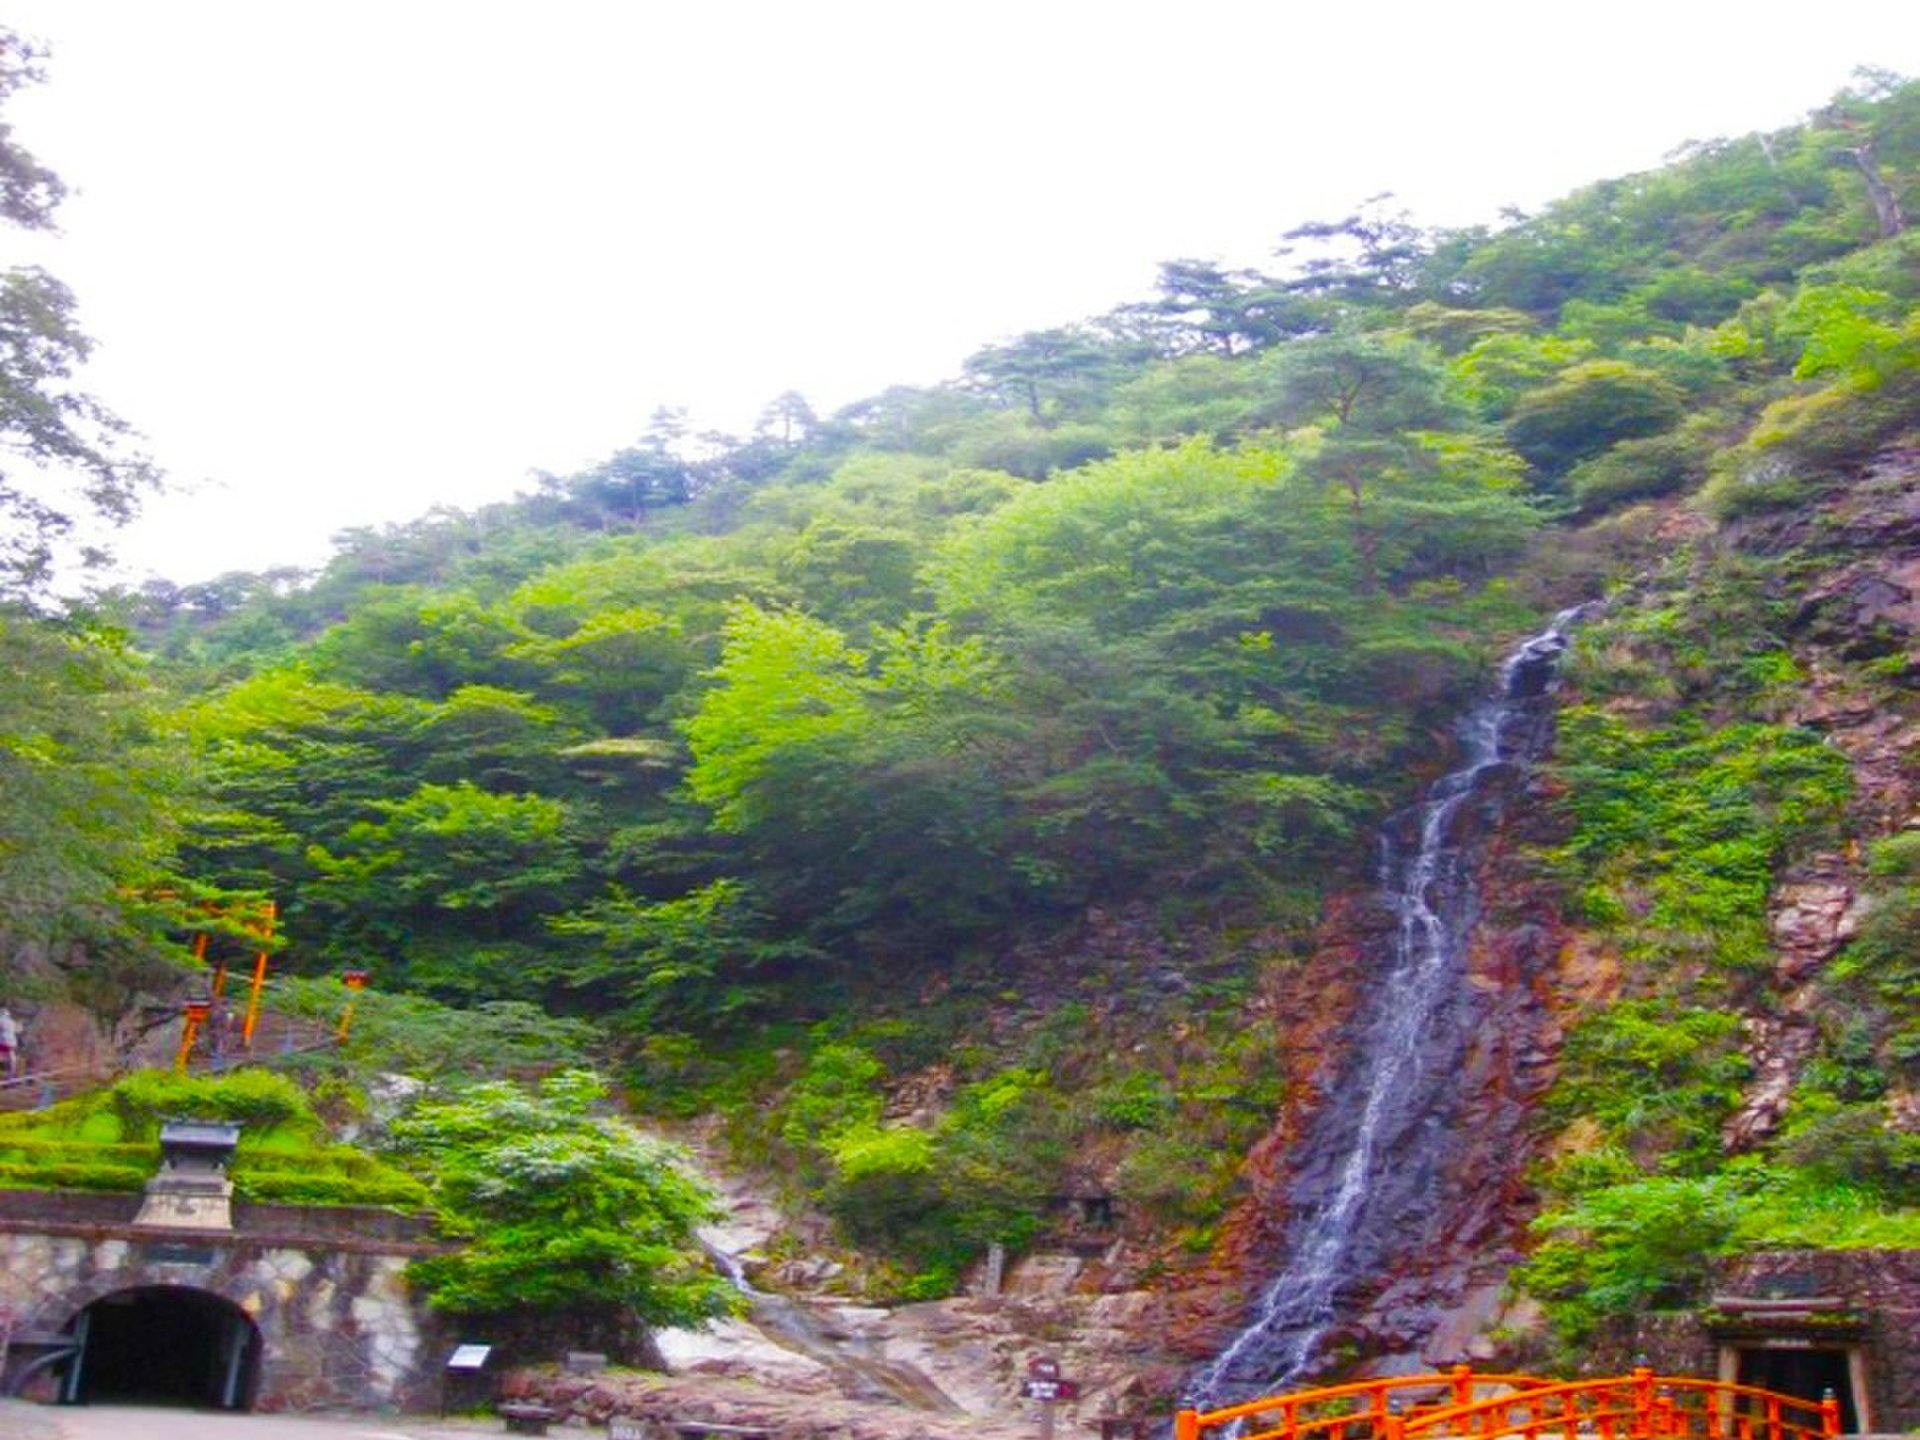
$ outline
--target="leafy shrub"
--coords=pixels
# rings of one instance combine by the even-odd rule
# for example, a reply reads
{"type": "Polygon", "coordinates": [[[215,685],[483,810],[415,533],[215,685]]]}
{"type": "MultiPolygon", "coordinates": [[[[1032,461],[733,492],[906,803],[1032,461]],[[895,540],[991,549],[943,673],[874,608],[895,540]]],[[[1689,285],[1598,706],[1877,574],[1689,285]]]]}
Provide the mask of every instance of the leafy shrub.
{"type": "Polygon", "coordinates": [[[1541,1300],[1560,1338],[1571,1346],[1585,1342],[1607,1323],[1647,1309],[1688,1304],[1701,1296],[1713,1261],[1732,1241],[1739,1216],[1738,1189],[1727,1177],[1687,1179],[1653,1178],[1592,1191],[1540,1215],[1531,1228],[1544,1239],[1516,1274],[1519,1285],[1541,1300]]]}
{"type": "Polygon", "coordinates": [[[1165,1121],[1174,1108],[1174,1098],[1161,1077],[1141,1070],[1103,1088],[1095,1097],[1096,1112],[1105,1124],[1119,1130],[1136,1130],[1153,1128],[1165,1121]]]}
{"type": "Polygon", "coordinates": [[[829,1145],[834,1170],[824,1198],[830,1211],[856,1240],[898,1242],[909,1237],[941,1203],[933,1135],[909,1125],[885,1129],[865,1125],[838,1132],[829,1145]]]}
{"type": "Polygon", "coordinates": [[[1681,715],[1671,726],[1639,728],[1598,709],[1575,706],[1562,715],[1557,771],[1567,785],[1560,806],[1573,822],[1573,832],[1553,856],[1558,867],[1580,887],[1580,904],[1591,919],[1625,930],[1639,956],[1701,953],[1728,967],[1762,963],[1768,954],[1764,904],[1779,860],[1792,849],[1831,832],[1851,791],[1847,758],[1811,730],[1749,723],[1710,728],[1699,716],[1681,715]]]}
{"type": "Polygon", "coordinates": [[[1548,1113],[1563,1120],[1587,1116],[1609,1138],[1643,1161],[1663,1158],[1671,1168],[1699,1170],[1719,1160],[1719,1129],[1737,1104],[1751,1066],[1740,1050],[1741,1031],[1738,1017],[1730,1013],[1682,1006],[1668,999],[1629,999],[1581,1020],[1569,1033],[1563,1052],[1561,1072],[1548,1098],[1548,1113]]]}
{"type": "Polygon", "coordinates": [[[836,1135],[877,1127],[885,1101],[879,1085],[885,1069],[869,1052],[855,1045],[835,1042],[819,1045],[809,1056],[806,1069],[788,1097],[781,1129],[782,1137],[794,1145],[831,1145],[836,1135]]]}
{"type": "Polygon", "coordinates": [[[430,1202],[430,1191],[419,1179],[384,1167],[373,1174],[281,1169],[261,1170],[237,1168],[232,1175],[236,1197],[251,1201],[301,1205],[319,1205],[397,1207],[412,1210],[426,1209],[430,1202]]]}
{"type": "Polygon", "coordinates": [[[1114,1182],[1115,1194],[1129,1207],[1169,1225],[1199,1226],[1217,1220],[1226,1211],[1227,1182],[1239,1169],[1240,1155],[1224,1152],[1195,1134],[1148,1133],[1139,1135],[1118,1168],[1114,1182]]]}
{"type": "Polygon", "coordinates": [[[135,1166],[86,1161],[43,1162],[31,1160],[22,1162],[0,1159],[0,1188],[137,1192],[142,1189],[154,1170],[152,1165],[135,1166]]]}
{"type": "Polygon", "coordinates": [[[732,1292],[705,1262],[695,1229],[716,1214],[711,1195],[684,1167],[678,1151],[595,1109],[607,1091],[591,1072],[570,1071],[549,1077],[531,1094],[503,1081],[474,1084],[452,1098],[423,1101],[391,1126],[394,1144],[430,1171],[444,1224],[471,1238],[460,1250],[414,1262],[408,1273],[438,1310],[474,1314],[605,1306],[631,1312],[649,1324],[696,1324],[729,1308],[732,1292]]]}
{"type": "Polygon", "coordinates": [[[1780,1157],[1826,1183],[1861,1185],[1892,1204],[1920,1206],[1920,1136],[1889,1130],[1885,1108],[1878,1104],[1854,1104],[1825,1107],[1791,1127],[1780,1149],[1780,1157]]]}
{"type": "Polygon", "coordinates": [[[1867,388],[1847,379],[1814,391],[1787,396],[1766,407],[1744,444],[1722,454],[1701,497],[1709,510],[1722,520],[1796,504],[1815,491],[1840,483],[1845,469],[1859,464],[1914,422],[1915,407],[1920,404],[1920,372],[1908,370],[1867,388]]]}
{"type": "Polygon", "coordinates": [[[121,1080],[111,1089],[109,1102],[127,1139],[155,1138],[162,1120],[181,1117],[227,1121],[261,1132],[288,1124],[312,1132],[319,1123],[301,1088],[289,1078],[261,1069],[241,1069],[222,1076],[186,1076],[158,1070],[140,1071],[121,1080]]]}

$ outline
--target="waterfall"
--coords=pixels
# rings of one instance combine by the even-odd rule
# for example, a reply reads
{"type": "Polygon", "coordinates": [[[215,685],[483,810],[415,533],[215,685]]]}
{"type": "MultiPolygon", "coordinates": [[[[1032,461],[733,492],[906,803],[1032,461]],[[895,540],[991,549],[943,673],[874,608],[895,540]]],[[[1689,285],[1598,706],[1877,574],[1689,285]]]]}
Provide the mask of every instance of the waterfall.
{"type": "Polygon", "coordinates": [[[1282,1267],[1262,1292],[1253,1320],[1191,1383],[1185,1403],[1205,1409],[1285,1388],[1306,1372],[1338,1314],[1341,1292],[1378,1274],[1383,1262],[1422,1243],[1433,1219],[1434,1187],[1441,1173],[1472,1017],[1464,986],[1468,935],[1477,914],[1472,841],[1487,828],[1462,823],[1467,816],[1493,819],[1503,796],[1495,778],[1526,767],[1542,754],[1551,736],[1552,699],[1558,661],[1583,606],[1563,612],[1503,660],[1497,691],[1470,708],[1455,726],[1465,759],[1432,786],[1418,806],[1388,823],[1383,832],[1379,877],[1397,919],[1390,956],[1344,1045],[1345,1068],[1333,1081],[1299,1149],[1290,1189],[1282,1267]]]}

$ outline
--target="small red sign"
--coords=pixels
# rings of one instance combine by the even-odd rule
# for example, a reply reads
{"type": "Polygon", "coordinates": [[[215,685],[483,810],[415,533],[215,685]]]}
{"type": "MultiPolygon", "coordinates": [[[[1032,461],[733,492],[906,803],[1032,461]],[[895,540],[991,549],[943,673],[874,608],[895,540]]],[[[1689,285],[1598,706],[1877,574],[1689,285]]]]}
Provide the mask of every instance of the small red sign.
{"type": "Polygon", "coordinates": [[[1061,1379],[1029,1379],[1022,1384],[1021,1393],[1023,1397],[1048,1403],[1078,1399],[1077,1382],[1061,1379]]]}
{"type": "Polygon", "coordinates": [[[1030,1359],[1027,1367],[1029,1375],[1036,1379],[1045,1380],[1058,1380],[1062,1374],[1058,1359],[1043,1356],[1030,1359]]]}

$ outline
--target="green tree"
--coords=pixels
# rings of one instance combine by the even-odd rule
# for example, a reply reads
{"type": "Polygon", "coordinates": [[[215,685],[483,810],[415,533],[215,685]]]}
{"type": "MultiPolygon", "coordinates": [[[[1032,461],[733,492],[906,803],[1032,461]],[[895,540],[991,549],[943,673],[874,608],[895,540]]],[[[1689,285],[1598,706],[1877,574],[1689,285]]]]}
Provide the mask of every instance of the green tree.
{"type": "Polygon", "coordinates": [[[695,762],[687,777],[691,793],[714,809],[716,822],[724,831],[745,829],[779,802],[768,778],[776,756],[795,745],[861,731],[871,720],[864,656],[827,625],[794,611],[769,610],[741,601],[731,608],[723,657],[714,675],[719,683],[708,691],[686,729],[695,762]]]}
{"type": "Polygon", "coordinates": [[[1309,222],[1284,233],[1277,256],[1294,260],[1296,273],[1286,287],[1296,293],[1360,302],[1393,303],[1415,292],[1423,279],[1434,238],[1413,223],[1407,210],[1389,210],[1392,194],[1383,193],[1366,199],[1354,212],[1338,220],[1309,222]]]}
{"type": "Polygon", "coordinates": [[[1264,417],[1286,425],[1333,423],[1351,435],[1383,436],[1406,430],[1444,429],[1462,418],[1462,407],[1449,391],[1448,378],[1435,355],[1423,345],[1400,336],[1345,331],[1298,342],[1275,352],[1266,370],[1273,392],[1264,417]]]}
{"type": "Polygon", "coordinates": [[[695,1230],[718,1213],[711,1196],[688,1171],[679,1153],[605,1111],[606,1086],[591,1072],[574,1070],[549,1077],[531,1094],[503,1081],[479,1084],[441,1100],[425,1100],[391,1126],[392,1140],[402,1155],[414,1157],[430,1175],[445,1227],[463,1241],[453,1252],[417,1261],[410,1271],[435,1308],[463,1315],[612,1308],[630,1313],[646,1325],[690,1325],[726,1313],[731,1293],[707,1263],[695,1230]]]}
{"type": "Polygon", "coordinates": [[[1543,1213],[1532,1227],[1544,1240],[1517,1276],[1523,1288],[1542,1299],[1560,1337],[1572,1346],[1588,1342],[1600,1326],[1648,1308],[1679,1306],[1697,1301],[1709,1277],[1711,1263],[1732,1241],[1741,1210],[1739,1185],[1719,1176],[1702,1179],[1655,1178],[1601,1189],[1543,1213]]]}
{"type": "Polygon", "coordinates": [[[1274,282],[1254,271],[1230,271],[1213,261],[1178,259],[1161,263],[1156,284],[1158,299],[1129,309],[1143,320],[1165,354],[1180,355],[1202,349],[1229,360],[1271,346],[1287,336],[1310,332],[1324,323],[1320,308],[1302,298],[1288,294],[1274,282]]]}
{"type": "Polygon", "coordinates": [[[1012,341],[980,350],[964,362],[964,374],[973,386],[1023,410],[1034,424],[1056,423],[1063,417],[1085,413],[1102,393],[1121,355],[1111,346],[1081,327],[1059,327],[1023,334],[1012,341]]]}
{"type": "Polygon", "coordinates": [[[375,963],[386,976],[450,993],[489,996],[523,993],[549,969],[536,948],[542,916],[565,910],[576,897],[582,871],[574,813],[564,801],[539,795],[495,795],[464,781],[451,785],[425,784],[403,798],[373,802],[378,819],[350,826],[334,848],[310,844],[305,856],[314,874],[304,887],[301,910],[306,923],[327,933],[329,948],[375,963]]]}
{"type": "Polygon", "coordinates": [[[1683,396],[1670,381],[1648,369],[1613,360],[1592,360],[1569,367],[1545,385],[1524,395],[1505,424],[1507,437],[1516,450],[1552,478],[1560,476],[1575,465],[1618,442],[1664,432],[1678,422],[1684,413],[1683,396]]]}
{"type": "Polygon", "coordinates": [[[1920,367],[1920,312],[1904,307],[1891,295],[1844,283],[1802,286],[1779,317],[1778,335],[1801,346],[1794,374],[1797,379],[1836,376],[1859,389],[1875,389],[1892,376],[1920,367]]]}
{"type": "Polygon", "coordinates": [[[723,878],[677,898],[653,902],[616,887],[602,899],[552,921],[555,932],[591,941],[592,950],[566,967],[563,983],[570,994],[588,999],[596,1012],[635,1032],[668,1018],[678,1025],[726,1023],[765,1009],[783,993],[781,986],[821,954],[802,939],[782,938],[748,888],[738,880],[723,878]]]}
{"type": "Polygon", "coordinates": [[[175,734],[169,730],[123,634],[75,615],[54,619],[0,610],[0,946],[35,945],[84,987],[78,997],[108,1021],[129,1013],[144,988],[171,976],[164,931],[181,919],[176,906],[154,899],[155,892],[183,885],[173,876],[173,847],[194,798],[194,772],[175,734]]]}

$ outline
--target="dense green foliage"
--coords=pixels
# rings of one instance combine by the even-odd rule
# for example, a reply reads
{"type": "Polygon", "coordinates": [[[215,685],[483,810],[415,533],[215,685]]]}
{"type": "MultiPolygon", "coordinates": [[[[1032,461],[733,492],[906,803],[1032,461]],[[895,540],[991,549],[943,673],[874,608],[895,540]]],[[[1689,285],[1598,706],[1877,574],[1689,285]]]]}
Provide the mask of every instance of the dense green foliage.
{"type": "Polygon", "coordinates": [[[1568,781],[1572,832],[1555,859],[1578,887],[1585,917],[1631,931],[1635,954],[1673,959],[1696,954],[1724,966],[1757,965],[1768,957],[1764,903],[1781,858],[1793,846],[1833,834],[1850,788],[1848,761],[1812,731],[1746,723],[1712,725],[1684,712],[1670,726],[1635,726],[1601,711],[1577,708],[1561,718],[1559,773],[1568,781]]]}
{"type": "Polygon", "coordinates": [[[1874,844],[1870,858],[1874,900],[1857,937],[1836,967],[1837,977],[1856,1006],[1871,1047],[1887,1074],[1912,1086],[1920,1083],[1920,837],[1911,830],[1874,844]]]}
{"type": "MultiPolygon", "coordinates": [[[[628,1029],[738,1027],[811,996],[816,1002],[1148,887],[1170,904],[1274,906],[1318,882],[1405,782],[1426,733],[1541,602],[1501,583],[1558,505],[1588,512],[1702,483],[1729,513],[1792,499],[1905,415],[1913,370],[1911,236],[1882,236],[1872,195],[1834,154],[1831,135],[1874,136],[1882,174],[1908,184],[1915,89],[1875,75],[1801,128],[1697,149],[1667,170],[1596,186],[1501,231],[1427,232],[1373,210],[1289,236],[1293,271],[1271,276],[1172,261],[1153,301],[981,350],[952,386],[893,390],[827,418],[784,395],[753,437],[689,440],[665,411],[634,447],[509,506],[354,537],[311,583],[250,576],[146,596],[145,631],[198,700],[189,727],[220,803],[194,830],[187,860],[203,882],[281,896],[294,965],[371,964],[383,981],[452,998],[516,999],[616,1013],[628,1029]]],[[[1748,902],[1777,845],[1707,791],[1744,786],[1763,808],[1778,787],[1819,811],[1834,779],[1783,774],[1767,730],[1685,741],[1698,755],[1575,725],[1576,740],[1605,748],[1631,790],[1643,761],[1703,766],[1697,824],[1720,854],[1654,897],[1653,929],[1698,933],[1748,902]]],[[[1566,859],[1614,874],[1602,889],[1633,889],[1634,846],[1589,826],[1566,859]]],[[[1756,951],[1751,912],[1720,945],[1733,965],[1756,951]]]]}
{"type": "Polygon", "coordinates": [[[1873,627],[1832,627],[1806,599],[1860,558],[1841,515],[1878,526],[1903,478],[1858,477],[1851,495],[1826,470],[1801,509],[1746,504],[1732,536],[1668,552],[1584,637],[1568,671],[1589,699],[1565,715],[1557,772],[1566,837],[1551,857],[1583,922],[1618,947],[1626,997],[1584,1015],[1571,1030],[1547,1115],[1567,1125],[1557,1159],[1541,1174],[1552,1200],[1535,1225],[1542,1241],[1519,1277],[1544,1303],[1569,1354],[1648,1307],[1702,1304],[1712,1263],[1741,1250],[1779,1246],[1911,1246],[1920,1235],[1920,1141],[1900,1121],[1897,1099],[1911,1088],[1915,1021],[1912,848],[1901,834],[1871,842],[1859,875],[1860,833],[1874,834],[1885,793],[1857,793],[1854,749],[1828,731],[1827,715],[1912,714],[1912,659],[1873,627]],[[1777,912],[1784,880],[1828,888],[1837,874],[1855,877],[1858,913],[1835,922],[1830,963],[1777,912]],[[1754,1112],[1754,1051],[1773,1035],[1803,1048],[1790,1089],[1754,1112]]]}
{"type": "Polygon", "coordinates": [[[672,1149],[596,1108],[606,1090],[589,1071],[567,1071],[548,1078],[532,1093],[504,1083],[482,1082],[448,1098],[422,1101],[392,1125],[393,1144],[429,1167],[444,1229],[465,1239],[461,1249],[415,1262],[411,1272],[435,1307],[460,1314],[610,1305],[631,1311],[647,1324],[691,1324],[728,1310],[726,1284],[706,1266],[694,1229],[715,1214],[711,1197],[686,1173],[672,1149]]]}

